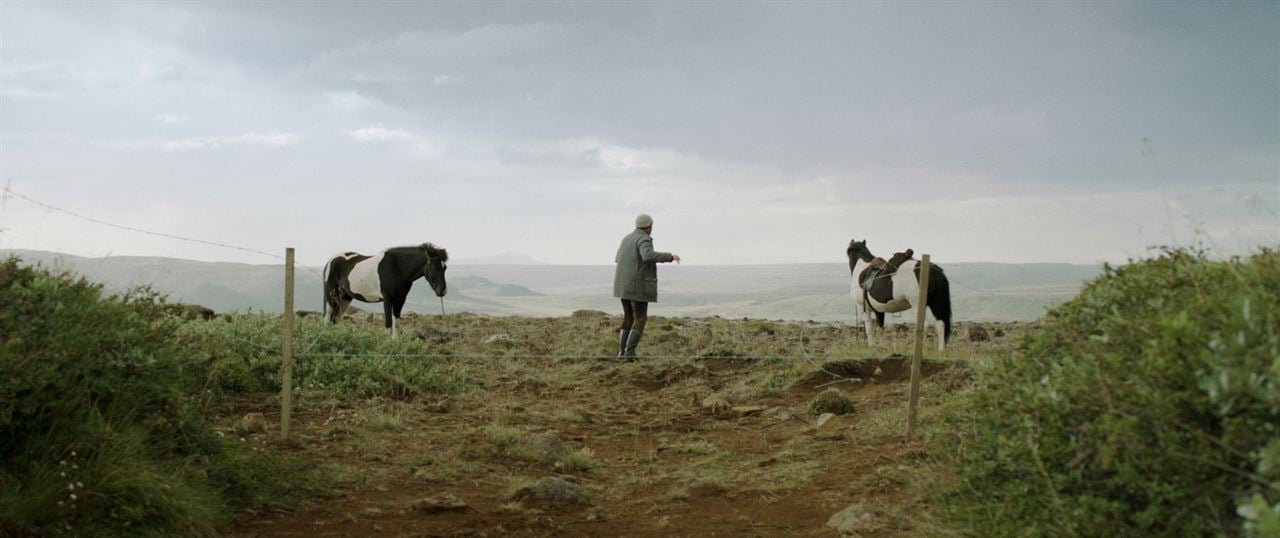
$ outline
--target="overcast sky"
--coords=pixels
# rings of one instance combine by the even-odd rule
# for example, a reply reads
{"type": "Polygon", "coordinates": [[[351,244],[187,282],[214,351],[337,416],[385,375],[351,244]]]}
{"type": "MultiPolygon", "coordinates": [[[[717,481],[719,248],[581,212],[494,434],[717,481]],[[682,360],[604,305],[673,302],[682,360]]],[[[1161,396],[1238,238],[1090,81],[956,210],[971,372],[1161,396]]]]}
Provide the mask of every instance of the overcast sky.
{"type": "MultiPolygon", "coordinates": [[[[294,246],[302,263],[319,264],[334,252],[433,241],[461,260],[513,251],[549,263],[608,264],[639,211],[653,214],[655,245],[694,264],[841,262],[849,239],[865,239],[878,255],[910,247],[936,261],[1114,261],[1147,255],[1152,244],[1203,245],[1224,256],[1280,244],[1280,3],[618,3],[514,4],[492,3],[20,3],[0,2],[0,179],[20,194],[103,221],[275,252],[294,246]]],[[[0,208],[0,248],[30,248],[86,255],[150,255],[274,264],[261,255],[127,232],[79,220],[10,196],[0,208]]]]}

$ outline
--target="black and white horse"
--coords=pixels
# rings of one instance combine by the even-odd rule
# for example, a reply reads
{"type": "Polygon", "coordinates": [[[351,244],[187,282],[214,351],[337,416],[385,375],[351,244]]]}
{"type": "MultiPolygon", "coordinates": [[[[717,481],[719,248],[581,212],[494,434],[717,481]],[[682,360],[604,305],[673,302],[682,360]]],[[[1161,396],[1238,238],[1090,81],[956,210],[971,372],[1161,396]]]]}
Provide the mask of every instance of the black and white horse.
{"type": "Polygon", "coordinates": [[[414,281],[425,277],[438,297],[442,297],[447,293],[446,276],[448,252],[429,243],[419,245],[390,248],[374,256],[348,252],[334,256],[326,264],[323,272],[324,286],[324,314],[329,323],[336,323],[343,315],[353,299],[368,303],[382,302],[384,306],[385,327],[390,330],[393,337],[398,337],[398,318],[414,281]]]}
{"type": "MultiPolygon", "coordinates": [[[[912,250],[897,254],[888,262],[871,254],[864,241],[852,240],[846,250],[851,274],[851,293],[861,311],[867,314],[864,322],[869,343],[874,343],[873,333],[883,329],[885,313],[901,312],[910,308],[919,300],[919,262],[911,258],[912,250]],[[876,326],[871,325],[873,315],[876,326]]],[[[951,334],[951,305],[948,279],[940,266],[931,264],[928,285],[927,305],[937,324],[937,349],[942,352],[951,334]]]]}

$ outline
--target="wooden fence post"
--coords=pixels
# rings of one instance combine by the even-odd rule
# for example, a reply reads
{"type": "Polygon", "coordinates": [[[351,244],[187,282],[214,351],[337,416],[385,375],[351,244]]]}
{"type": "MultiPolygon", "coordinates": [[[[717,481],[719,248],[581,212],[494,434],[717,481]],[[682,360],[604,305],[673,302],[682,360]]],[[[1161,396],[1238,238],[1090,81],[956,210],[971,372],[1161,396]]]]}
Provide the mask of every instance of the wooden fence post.
{"type": "Polygon", "coordinates": [[[292,401],[292,369],[294,314],[294,248],[286,248],[285,275],[285,291],[283,320],[282,365],[282,392],[281,435],[284,440],[288,440],[290,435],[290,428],[292,401]]]}
{"type": "Polygon", "coordinates": [[[925,313],[927,301],[930,261],[929,254],[922,254],[919,281],[919,302],[915,305],[916,313],[915,347],[911,365],[910,394],[906,440],[910,442],[914,434],[916,421],[923,348],[925,313]]]}

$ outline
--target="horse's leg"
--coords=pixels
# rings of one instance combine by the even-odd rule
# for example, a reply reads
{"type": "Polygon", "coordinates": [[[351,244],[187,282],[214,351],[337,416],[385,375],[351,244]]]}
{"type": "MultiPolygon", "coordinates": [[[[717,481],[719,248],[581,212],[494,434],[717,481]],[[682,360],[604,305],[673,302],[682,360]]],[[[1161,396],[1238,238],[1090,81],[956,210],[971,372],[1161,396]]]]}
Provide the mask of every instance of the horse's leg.
{"type": "Polygon", "coordinates": [[[945,273],[939,271],[935,278],[931,275],[928,293],[928,306],[937,321],[938,345],[938,351],[944,351],[946,343],[951,336],[952,324],[952,313],[949,284],[945,273]]]}
{"type": "Polygon", "coordinates": [[[941,320],[935,320],[935,330],[936,334],[937,350],[942,353],[945,349],[945,323],[941,320]]]}
{"type": "Polygon", "coordinates": [[[868,346],[872,346],[875,345],[874,341],[873,318],[872,312],[868,309],[865,310],[864,324],[868,346]]]}
{"type": "Polygon", "coordinates": [[[406,293],[399,296],[397,296],[394,302],[395,304],[393,311],[394,315],[393,322],[393,335],[398,335],[398,325],[405,302],[407,298],[407,293],[406,293]]]}
{"type": "Polygon", "coordinates": [[[395,321],[393,299],[386,297],[383,302],[384,308],[384,326],[391,334],[394,339],[398,337],[397,327],[395,321]]]}
{"type": "Polygon", "coordinates": [[[876,323],[876,327],[881,345],[887,345],[887,332],[885,329],[885,313],[881,312],[875,312],[876,323]]]}

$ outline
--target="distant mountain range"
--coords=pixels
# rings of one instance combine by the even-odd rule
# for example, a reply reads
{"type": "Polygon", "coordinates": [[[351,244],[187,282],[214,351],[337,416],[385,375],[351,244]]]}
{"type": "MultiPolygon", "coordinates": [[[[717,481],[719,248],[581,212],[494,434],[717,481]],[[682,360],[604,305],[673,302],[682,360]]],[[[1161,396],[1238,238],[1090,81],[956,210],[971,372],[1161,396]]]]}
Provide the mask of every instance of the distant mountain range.
{"type": "MultiPolygon", "coordinates": [[[[699,266],[663,265],[660,269],[660,297],[650,313],[661,316],[709,316],[854,322],[854,303],[849,294],[850,272],[844,263],[731,266],[699,266]]],[[[282,311],[283,296],[283,266],[199,261],[169,258],[124,256],[89,258],[51,252],[18,250],[0,252],[0,256],[16,255],[26,263],[77,273],[115,292],[144,285],[169,295],[172,301],[204,305],[217,311],[282,311]]],[[[611,295],[614,266],[478,263],[456,260],[449,264],[449,292],[445,299],[446,311],[494,315],[563,316],[580,309],[595,309],[617,314],[621,308],[611,295]]],[[[955,318],[962,321],[1027,321],[1039,318],[1048,309],[1073,297],[1086,281],[1100,274],[1102,266],[1049,263],[1023,264],[983,263],[942,264],[950,280],[955,318]]],[[[296,268],[295,309],[320,311],[322,294],[319,267],[296,268]]],[[[424,281],[415,286],[405,309],[426,314],[438,313],[441,306],[424,281]]],[[[381,306],[356,303],[362,310],[380,312],[381,306]]],[[[909,313],[898,320],[911,323],[915,319],[909,313]]],[[[518,261],[520,255],[502,255],[518,261]]]]}

